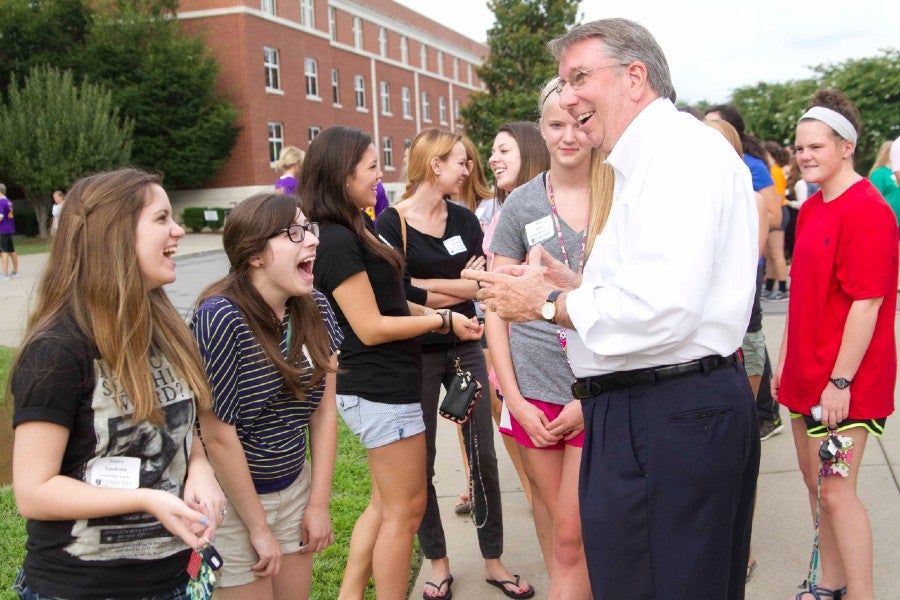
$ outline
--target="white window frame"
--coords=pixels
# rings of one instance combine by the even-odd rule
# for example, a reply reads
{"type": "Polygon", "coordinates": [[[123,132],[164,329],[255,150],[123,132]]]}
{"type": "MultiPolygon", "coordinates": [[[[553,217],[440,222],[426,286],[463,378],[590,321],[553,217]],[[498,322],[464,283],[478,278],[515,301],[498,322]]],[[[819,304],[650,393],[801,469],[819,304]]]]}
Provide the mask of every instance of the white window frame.
{"type": "Polygon", "coordinates": [[[321,133],[321,128],[317,126],[308,126],[308,142],[312,142],[315,138],[317,136],[321,133]]]}
{"type": "Polygon", "coordinates": [[[387,54],[387,42],[388,44],[387,35],[387,30],[383,27],[379,27],[378,39],[379,41],[379,52],[382,57],[385,57],[387,54]]]}
{"type": "Polygon", "coordinates": [[[353,16],[352,27],[353,33],[354,47],[360,50],[363,46],[363,31],[361,18],[357,16],[353,16]]]}
{"type": "Polygon", "coordinates": [[[315,19],[314,0],[300,0],[301,10],[301,25],[309,29],[315,29],[315,19]]]}
{"type": "Polygon", "coordinates": [[[392,137],[388,136],[382,137],[382,148],[383,166],[388,170],[393,170],[394,167],[393,162],[392,137]]]}
{"type": "Polygon", "coordinates": [[[446,100],[444,96],[439,96],[439,121],[441,125],[445,125],[448,123],[447,118],[447,109],[446,100]]]}
{"type": "Polygon", "coordinates": [[[429,92],[423,91],[421,95],[422,109],[422,120],[425,122],[431,123],[430,104],[430,97],[429,92]]]}
{"type": "Polygon", "coordinates": [[[320,99],[319,93],[318,72],[318,64],[316,58],[307,57],[304,61],[304,70],[306,90],[306,97],[310,99],[320,99]]]}
{"type": "Polygon", "coordinates": [[[436,56],[437,64],[437,71],[439,76],[444,76],[444,55],[442,50],[437,50],[436,56]]]}
{"type": "Polygon", "coordinates": [[[409,63],[408,50],[408,39],[405,35],[401,35],[400,40],[400,45],[401,61],[404,65],[409,63]]]}
{"type": "Polygon", "coordinates": [[[420,44],[420,68],[423,70],[427,70],[427,46],[424,44],[420,44]]]}
{"type": "Polygon", "coordinates": [[[365,100],[366,96],[365,81],[365,77],[362,75],[356,75],[354,78],[354,89],[356,105],[356,110],[363,112],[367,112],[366,104],[365,100]]]}
{"type": "Polygon", "coordinates": [[[266,91],[274,91],[281,92],[280,78],[279,55],[278,49],[266,46],[264,46],[264,67],[266,91]]]}
{"type": "Polygon", "coordinates": [[[472,86],[473,76],[473,70],[472,63],[468,62],[467,63],[467,83],[472,86]]]}
{"type": "Polygon", "coordinates": [[[260,0],[260,9],[263,13],[271,15],[276,15],[277,9],[276,0],[260,0]]]}
{"type": "Polygon", "coordinates": [[[336,9],[332,5],[329,9],[329,36],[332,41],[336,41],[337,38],[336,33],[336,9]]]}
{"type": "Polygon", "coordinates": [[[268,140],[270,164],[276,163],[284,146],[284,141],[283,124],[279,122],[267,122],[268,132],[268,140]]]}
{"type": "Polygon", "coordinates": [[[412,119],[411,100],[411,89],[407,86],[403,86],[401,90],[401,95],[402,111],[404,119],[412,119]]]}
{"type": "Polygon", "coordinates": [[[387,116],[392,116],[390,104],[390,86],[388,81],[380,81],[381,114],[387,116]]]}
{"type": "Polygon", "coordinates": [[[339,80],[339,73],[338,69],[333,68],[331,71],[331,79],[332,95],[333,105],[336,107],[341,107],[340,97],[339,80]]]}

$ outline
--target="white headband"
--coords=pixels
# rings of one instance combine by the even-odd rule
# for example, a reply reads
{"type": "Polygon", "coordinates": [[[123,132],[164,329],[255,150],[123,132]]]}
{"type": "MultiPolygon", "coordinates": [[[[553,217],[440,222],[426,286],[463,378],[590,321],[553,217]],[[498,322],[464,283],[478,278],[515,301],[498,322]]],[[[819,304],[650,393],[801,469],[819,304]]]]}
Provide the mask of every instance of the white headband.
{"type": "Polygon", "coordinates": [[[857,131],[850,121],[843,115],[833,110],[823,106],[814,106],[808,110],[801,116],[800,121],[807,119],[815,119],[829,126],[839,135],[844,139],[856,143],[858,138],[857,131]]]}

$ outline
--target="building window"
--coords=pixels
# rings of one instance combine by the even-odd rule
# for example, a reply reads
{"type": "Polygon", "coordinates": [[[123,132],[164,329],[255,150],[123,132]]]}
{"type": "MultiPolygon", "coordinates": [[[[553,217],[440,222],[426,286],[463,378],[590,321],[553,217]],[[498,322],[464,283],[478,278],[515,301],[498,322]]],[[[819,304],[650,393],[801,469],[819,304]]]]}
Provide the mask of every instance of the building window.
{"type": "Polygon", "coordinates": [[[380,84],[381,110],[382,114],[390,116],[391,115],[390,102],[390,94],[389,83],[386,81],[381,81],[380,84]]]}
{"type": "Polygon", "coordinates": [[[427,122],[431,122],[429,92],[422,92],[422,108],[423,120],[427,122]]]}
{"type": "Polygon", "coordinates": [[[400,41],[401,62],[404,64],[408,64],[408,40],[406,36],[401,36],[400,41]]]}
{"type": "Polygon", "coordinates": [[[268,139],[270,163],[274,163],[278,161],[284,143],[283,130],[283,124],[276,122],[268,122],[268,139]]]}
{"type": "Polygon", "coordinates": [[[279,57],[278,50],[270,47],[264,47],[264,62],[266,90],[280,90],[279,57]]]}
{"type": "Polygon", "coordinates": [[[329,7],[329,33],[331,41],[336,41],[336,9],[333,7],[329,7]]]}
{"type": "Polygon", "coordinates": [[[380,27],[378,36],[379,42],[379,51],[381,56],[383,57],[387,55],[387,33],[384,27],[380,27]]]}
{"type": "Polygon", "coordinates": [[[439,98],[439,120],[442,125],[447,125],[447,110],[445,97],[441,96],[439,98]]]}
{"type": "Polygon", "coordinates": [[[366,109],[365,94],[365,78],[361,75],[356,75],[354,81],[354,86],[356,101],[356,105],[357,109],[366,109]]]}
{"type": "Polygon", "coordinates": [[[316,126],[310,126],[308,129],[308,142],[312,142],[315,138],[321,131],[320,127],[316,126]]]}
{"type": "Polygon", "coordinates": [[[405,86],[401,90],[402,109],[404,118],[412,118],[411,107],[411,101],[410,88],[405,86]]]}
{"type": "Polygon", "coordinates": [[[334,105],[340,105],[339,84],[339,74],[337,69],[332,69],[331,72],[332,99],[334,105]]]}
{"type": "Polygon", "coordinates": [[[453,59],[453,79],[456,81],[460,80],[459,79],[459,60],[456,56],[453,59]]]}
{"type": "Polygon", "coordinates": [[[352,22],[352,27],[354,43],[355,48],[361,49],[363,44],[362,36],[363,32],[362,29],[362,25],[360,17],[354,15],[352,22]]]}
{"type": "Polygon", "coordinates": [[[267,14],[272,15],[276,15],[276,4],[275,0],[261,0],[261,11],[267,14]]]}
{"type": "Polygon", "coordinates": [[[307,97],[318,97],[318,85],[317,62],[314,58],[305,58],[305,70],[306,92],[307,97]]]}
{"type": "Polygon", "coordinates": [[[438,75],[443,76],[444,74],[444,60],[443,51],[438,50],[436,55],[437,65],[437,69],[438,75]]]}
{"type": "Polygon", "coordinates": [[[471,63],[467,63],[467,81],[469,85],[471,85],[473,80],[472,73],[472,65],[471,63]]]}
{"type": "Polygon", "coordinates": [[[306,27],[311,29],[315,28],[314,9],[314,0],[301,0],[301,24],[306,27]]]}
{"type": "Polygon", "coordinates": [[[454,116],[455,120],[459,121],[461,119],[460,104],[459,100],[454,100],[454,116]]]}
{"type": "Polygon", "coordinates": [[[393,168],[392,143],[392,137],[383,137],[383,165],[388,168],[393,168]]]}
{"type": "Polygon", "coordinates": [[[420,68],[423,70],[427,70],[427,46],[421,43],[420,48],[420,68]]]}

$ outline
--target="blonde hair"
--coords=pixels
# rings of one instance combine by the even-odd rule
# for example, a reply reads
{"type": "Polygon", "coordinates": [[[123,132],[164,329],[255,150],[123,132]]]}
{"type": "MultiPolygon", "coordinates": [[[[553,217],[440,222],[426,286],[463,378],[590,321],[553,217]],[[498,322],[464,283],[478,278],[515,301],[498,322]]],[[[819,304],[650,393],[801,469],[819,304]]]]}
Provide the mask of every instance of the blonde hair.
{"type": "Polygon", "coordinates": [[[277,162],[275,168],[283,172],[297,164],[301,166],[305,157],[305,152],[294,146],[287,146],[282,149],[277,162]]]}
{"type": "Polygon", "coordinates": [[[900,170],[900,165],[892,165],[890,161],[890,152],[893,142],[889,140],[882,143],[878,151],[874,162],[869,172],[869,177],[877,169],[883,166],[887,166],[894,170],[900,170]]]}
{"type": "Polygon", "coordinates": [[[406,199],[413,195],[418,185],[423,182],[434,184],[437,180],[431,165],[432,159],[436,157],[442,161],[446,161],[448,156],[457,142],[461,142],[462,136],[457,134],[435,128],[430,128],[419,133],[413,141],[410,149],[408,165],[408,179],[402,199],[406,199]]]}
{"type": "Polygon", "coordinates": [[[161,352],[192,390],[198,408],[207,409],[211,406],[211,394],[195,339],[163,288],[145,289],[135,246],[135,230],[139,216],[147,201],[151,186],[160,185],[160,177],[131,168],[93,175],[77,181],[70,189],[59,220],[59,228],[52,241],[48,262],[37,288],[37,302],[29,318],[24,339],[14,364],[18,363],[22,351],[63,319],[72,319],[80,330],[96,347],[100,356],[114,372],[115,398],[123,392],[134,409],[132,420],[138,422],[145,420],[158,424],[162,423],[162,415],[151,372],[150,355],[161,352]]]}
{"type": "Polygon", "coordinates": [[[472,165],[469,171],[469,176],[465,178],[461,187],[460,194],[460,198],[463,204],[470,210],[474,212],[481,201],[487,198],[491,198],[493,194],[487,183],[480,157],[477,149],[473,141],[466,136],[462,136],[461,141],[466,149],[467,161],[471,161],[472,165]]]}
{"type": "Polygon", "coordinates": [[[704,123],[721,133],[737,152],[739,156],[743,157],[744,154],[740,136],[735,128],[729,122],[718,119],[705,119],[704,123]]]}
{"type": "Polygon", "coordinates": [[[615,179],[612,167],[605,163],[607,155],[595,147],[591,154],[590,185],[590,205],[588,231],[585,252],[585,259],[590,255],[594,242],[605,226],[612,208],[614,185],[615,179]]]}

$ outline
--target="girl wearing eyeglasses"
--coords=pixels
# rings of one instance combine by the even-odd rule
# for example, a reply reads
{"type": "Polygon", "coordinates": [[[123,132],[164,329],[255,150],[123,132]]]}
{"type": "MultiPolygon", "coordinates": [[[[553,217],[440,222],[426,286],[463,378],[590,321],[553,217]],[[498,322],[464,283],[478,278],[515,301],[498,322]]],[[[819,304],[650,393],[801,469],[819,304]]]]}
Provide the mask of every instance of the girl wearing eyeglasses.
{"type": "Polygon", "coordinates": [[[253,599],[309,598],[313,553],[323,550],[334,541],[328,512],[336,453],[335,358],[342,336],[329,303],[322,294],[313,289],[312,263],[316,255],[318,227],[302,214],[296,195],[260,194],[243,201],[232,210],[224,228],[223,242],[231,267],[229,274],[203,291],[191,325],[200,348],[213,393],[213,412],[199,420],[211,461],[228,499],[227,512],[215,544],[225,562],[218,575],[217,598],[253,599]],[[307,436],[314,463],[306,461],[307,436]]]}
{"type": "Polygon", "coordinates": [[[461,314],[434,310],[407,301],[403,286],[403,256],[377,235],[362,211],[375,205],[377,185],[381,177],[376,149],[370,137],[359,130],[338,126],[325,129],[310,145],[300,181],[305,214],[321,224],[320,244],[314,268],[315,284],[331,301],[345,338],[340,348],[336,404],[343,420],[366,448],[371,478],[371,500],[355,525],[339,598],[363,598],[368,580],[373,574],[378,598],[406,598],[414,537],[425,508],[425,432],[419,387],[421,377],[420,350],[416,337],[430,331],[448,332],[451,325],[456,336],[465,340],[478,340],[483,326],[461,314]]]}

